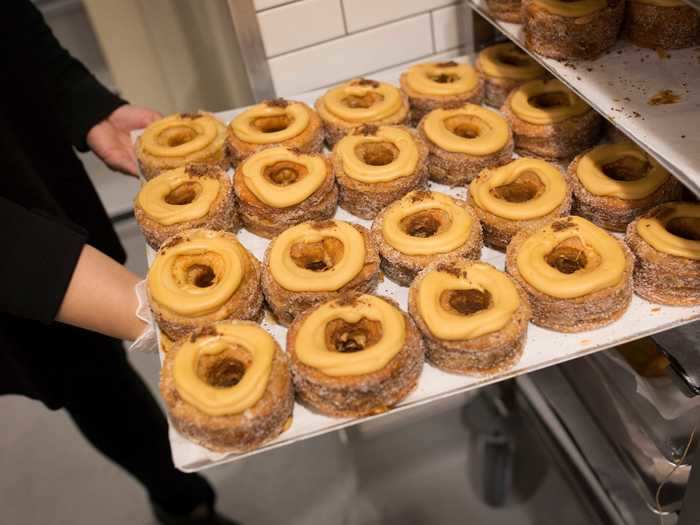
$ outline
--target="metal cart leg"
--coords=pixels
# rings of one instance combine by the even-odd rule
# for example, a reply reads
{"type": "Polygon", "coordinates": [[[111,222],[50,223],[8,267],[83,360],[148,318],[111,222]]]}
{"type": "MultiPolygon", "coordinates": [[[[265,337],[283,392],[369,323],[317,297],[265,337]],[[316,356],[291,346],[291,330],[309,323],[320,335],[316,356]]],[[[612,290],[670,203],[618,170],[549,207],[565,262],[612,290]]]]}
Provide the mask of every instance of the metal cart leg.
{"type": "Polygon", "coordinates": [[[700,524],[700,453],[695,452],[692,467],[684,496],[679,518],[677,525],[696,525],[700,524]]]}

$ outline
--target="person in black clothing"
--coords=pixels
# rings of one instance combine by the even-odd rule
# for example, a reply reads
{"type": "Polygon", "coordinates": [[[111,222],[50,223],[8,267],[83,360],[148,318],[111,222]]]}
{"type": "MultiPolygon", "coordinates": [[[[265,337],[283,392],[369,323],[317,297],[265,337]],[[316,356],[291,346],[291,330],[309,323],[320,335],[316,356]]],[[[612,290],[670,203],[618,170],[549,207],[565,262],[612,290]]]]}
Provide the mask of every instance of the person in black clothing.
{"type": "Polygon", "coordinates": [[[157,403],[127,360],[120,340],[135,340],[146,327],[135,315],[137,301],[133,286],[140,279],[122,266],[126,255],[84,168],[72,149],[91,150],[114,170],[135,176],[137,168],[129,136],[129,131],[143,127],[159,117],[158,113],[130,105],[107,90],[59,44],[30,0],[11,0],[3,4],[5,25],[0,35],[0,63],[4,74],[0,87],[0,231],[2,250],[0,269],[0,394],[20,394],[40,401],[53,410],[64,407],[86,439],[145,486],[158,521],[167,524],[232,524],[214,511],[214,491],[202,476],[180,473],[173,467],[167,435],[167,423],[157,403]]]}

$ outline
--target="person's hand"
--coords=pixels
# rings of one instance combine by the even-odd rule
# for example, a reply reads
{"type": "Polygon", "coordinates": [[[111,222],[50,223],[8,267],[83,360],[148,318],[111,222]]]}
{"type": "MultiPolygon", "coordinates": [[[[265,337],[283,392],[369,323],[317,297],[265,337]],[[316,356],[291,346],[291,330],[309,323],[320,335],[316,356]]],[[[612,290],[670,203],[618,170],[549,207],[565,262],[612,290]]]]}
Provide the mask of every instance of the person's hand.
{"type": "Polygon", "coordinates": [[[161,118],[161,114],[150,109],[127,105],[123,105],[118,108],[105,119],[91,128],[87,136],[87,142],[92,151],[109,167],[114,170],[129,175],[138,176],[138,171],[136,158],[130,136],[131,131],[144,128],[155,120],[161,118]]]}

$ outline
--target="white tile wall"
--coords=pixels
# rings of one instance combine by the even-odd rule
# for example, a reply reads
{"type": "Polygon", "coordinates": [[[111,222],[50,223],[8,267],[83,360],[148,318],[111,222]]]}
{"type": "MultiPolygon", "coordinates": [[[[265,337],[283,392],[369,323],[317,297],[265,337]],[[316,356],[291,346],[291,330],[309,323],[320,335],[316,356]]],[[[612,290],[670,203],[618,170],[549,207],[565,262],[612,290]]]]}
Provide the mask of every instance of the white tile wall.
{"type": "Polygon", "coordinates": [[[267,57],[273,56],[344,35],[345,31],[340,0],[307,0],[302,2],[297,2],[274,9],[263,11],[258,18],[267,57]],[[307,21],[303,25],[296,23],[296,21],[307,21]]]}
{"type": "Polygon", "coordinates": [[[433,27],[435,43],[435,51],[439,52],[456,47],[467,40],[467,31],[471,31],[470,16],[469,9],[463,4],[461,5],[455,5],[434,11],[430,14],[433,18],[433,27]]]}
{"type": "MultiPolygon", "coordinates": [[[[254,4],[256,11],[273,7],[278,6],[284,4],[290,3],[290,0],[254,0],[254,4]]],[[[237,0],[240,1],[248,1],[246,0],[237,0]]]]}
{"type": "Polygon", "coordinates": [[[447,5],[455,3],[455,0],[343,0],[343,4],[349,33],[382,24],[405,17],[447,5]]]}
{"type": "Polygon", "coordinates": [[[313,89],[317,87],[330,85],[349,78],[424,56],[431,55],[433,51],[429,17],[429,13],[366,31],[270,59],[269,64],[276,92],[284,96],[313,89]]]}
{"type": "Polygon", "coordinates": [[[255,0],[266,53],[275,89],[278,94],[284,96],[331,85],[347,79],[420,59],[427,61],[438,55],[455,53],[457,49],[469,44],[471,32],[471,16],[466,7],[453,0],[255,0]]]}

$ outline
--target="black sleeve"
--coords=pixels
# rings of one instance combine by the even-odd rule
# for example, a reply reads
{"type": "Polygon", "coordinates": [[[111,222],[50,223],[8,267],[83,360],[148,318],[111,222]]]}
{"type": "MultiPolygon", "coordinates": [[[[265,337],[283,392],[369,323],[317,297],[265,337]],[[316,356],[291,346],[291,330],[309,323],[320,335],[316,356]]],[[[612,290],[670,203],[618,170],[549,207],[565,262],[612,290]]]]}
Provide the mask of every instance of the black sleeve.
{"type": "Polygon", "coordinates": [[[3,14],[4,25],[0,35],[0,50],[10,61],[10,73],[16,78],[5,78],[4,82],[17,82],[20,87],[22,82],[40,81],[46,90],[46,96],[53,97],[56,107],[62,114],[60,119],[72,144],[80,151],[87,151],[86,135],[93,126],[107,117],[118,107],[126,102],[105,88],[79,61],[74,58],[61,46],[44,20],[42,15],[30,0],[9,0],[9,13],[3,14]]]}
{"type": "Polygon", "coordinates": [[[88,234],[80,228],[64,223],[38,212],[30,211],[0,196],[0,242],[3,248],[3,254],[0,258],[0,275],[6,276],[0,290],[0,311],[16,316],[46,322],[54,321],[61,305],[88,234]]]}

